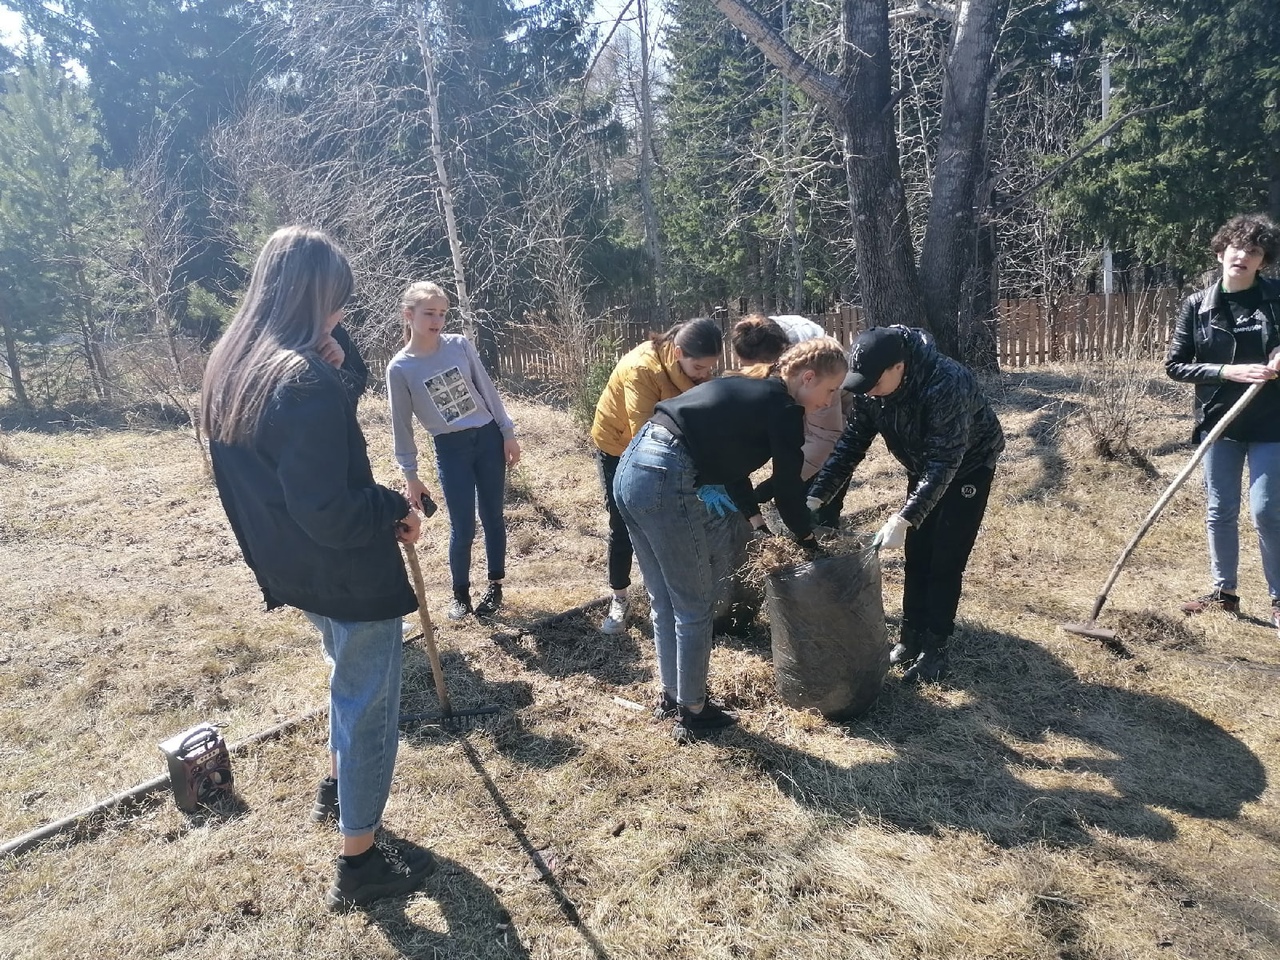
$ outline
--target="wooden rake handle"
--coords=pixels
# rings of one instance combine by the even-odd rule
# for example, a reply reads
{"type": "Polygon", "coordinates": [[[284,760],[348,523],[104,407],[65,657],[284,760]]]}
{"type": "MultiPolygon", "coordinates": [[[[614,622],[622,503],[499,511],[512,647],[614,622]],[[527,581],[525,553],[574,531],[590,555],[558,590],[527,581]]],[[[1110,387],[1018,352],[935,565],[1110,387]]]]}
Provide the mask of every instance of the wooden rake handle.
{"type": "Polygon", "coordinates": [[[401,542],[402,546],[411,575],[418,603],[418,614],[442,715],[447,716],[453,712],[444,677],[440,659],[434,636],[434,630],[428,609],[424,583],[417,552],[416,545],[401,542]]]}
{"type": "Polygon", "coordinates": [[[1269,381],[1252,384],[1224,415],[1204,438],[1189,461],[1159,498],[1136,533],[1121,553],[1095,602],[1090,621],[1098,617],[1111,589],[1128,559],[1161,512],[1206,454],[1211,444],[1218,440],[1229,426],[1269,381]]]}

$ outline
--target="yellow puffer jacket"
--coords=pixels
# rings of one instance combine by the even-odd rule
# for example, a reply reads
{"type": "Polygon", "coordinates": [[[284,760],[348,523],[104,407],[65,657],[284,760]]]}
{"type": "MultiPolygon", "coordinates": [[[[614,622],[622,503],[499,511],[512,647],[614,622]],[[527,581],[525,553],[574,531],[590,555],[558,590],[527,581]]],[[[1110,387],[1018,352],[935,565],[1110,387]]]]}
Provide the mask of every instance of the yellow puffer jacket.
{"type": "Polygon", "coordinates": [[[679,395],[694,385],[679,367],[672,342],[656,344],[646,341],[628,352],[617,364],[597,404],[591,432],[592,439],[599,449],[612,456],[621,456],[630,441],[651,416],[657,403],[679,395]]]}

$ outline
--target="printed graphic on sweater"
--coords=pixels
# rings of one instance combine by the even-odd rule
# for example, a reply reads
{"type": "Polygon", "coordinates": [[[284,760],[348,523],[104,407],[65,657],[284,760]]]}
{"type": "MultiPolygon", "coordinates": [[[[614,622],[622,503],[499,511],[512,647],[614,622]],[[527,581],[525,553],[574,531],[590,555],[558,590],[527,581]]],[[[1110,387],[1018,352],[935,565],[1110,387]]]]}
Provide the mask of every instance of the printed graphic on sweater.
{"type": "Polygon", "coordinates": [[[424,386],[445,422],[450,423],[477,410],[477,404],[459,368],[455,365],[424,381],[424,386]]]}

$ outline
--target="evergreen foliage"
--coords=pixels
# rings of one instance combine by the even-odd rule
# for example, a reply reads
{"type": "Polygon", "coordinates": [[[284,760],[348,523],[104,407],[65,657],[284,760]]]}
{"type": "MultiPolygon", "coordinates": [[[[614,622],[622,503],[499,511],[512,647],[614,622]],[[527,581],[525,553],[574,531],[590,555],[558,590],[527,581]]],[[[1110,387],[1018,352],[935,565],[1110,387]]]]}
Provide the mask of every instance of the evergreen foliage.
{"type": "Polygon", "coordinates": [[[1264,209],[1280,217],[1280,18],[1268,4],[1238,0],[1197,0],[1161,5],[1129,1],[1094,5],[1086,24],[1089,55],[1112,58],[1111,120],[1137,108],[1152,110],[1127,122],[1076,167],[1059,195],[1065,211],[1079,219],[1090,240],[1100,244],[1104,238],[1147,264],[1166,263],[1186,273],[1204,266],[1208,239],[1220,223],[1239,212],[1264,209]]]}
{"type": "Polygon", "coordinates": [[[103,399],[123,383],[121,342],[147,343],[183,387],[185,350],[216,335],[261,240],[284,221],[328,228],[349,248],[360,281],[350,320],[375,363],[396,346],[395,295],[410,278],[454,282],[454,250],[460,251],[484,355],[518,328],[589,368],[593,344],[632,317],[662,328],[678,317],[748,309],[816,314],[881,288],[880,309],[906,302],[919,323],[987,315],[997,293],[1055,299],[1095,281],[1101,244],[1153,278],[1184,280],[1205,263],[1205,240],[1222,220],[1245,209],[1280,213],[1280,21],[1265,4],[1228,0],[987,3],[980,8],[1001,18],[976,190],[954,177],[947,206],[937,173],[946,164],[948,73],[958,31],[947,6],[759,0],[750,9],[810,67],[840,88],[839,97],[773,65],[712,0],[648,0],[646,46],[658,50],[655,123],[644,164],[636,43],[623,28],[603,51],[593,0],[298,0],[284,5],[237,0],[5,0],[24,15],[34,45],[0,54],[0,330],[10,393],[37,403],[76,392],[103,399]],[[879,44],[888,17],[887,93],[877,80],[858,88],[851,17],[879,44]],[[457,229],[451,245],[434,147],[422,40],[435,67],[441,141],[457,229]],[[928,245],[939,208],[944,226],[971,209],[973,234],[928,245]],[[1100,93],[1103,57],[1111,62],[1113,89],[1105,124],[1100,93]],[[958,272],[964,275],[959,311],[951,307],[958,272]]]}
{"type": "Polygon", "coordinates": [[[118,265],[126,257],[131,231],[127,221],[127,189],[119,173],[105,169],[98,158],[93,106],[78,84],[44,62],[34,61],[7,77],[7,89],[0,99],[0,278],[5,306],[0,321],[20,347],[8,360],[10,380],[31,374],[35,363],[44,367],[40,382],[27,382],[27,393],[46,401],[64,394],[60,357],[74,357],[88,375],[81,379],[98,401],[110,398],[112,377],[102,348],[109,325],[128,316],[128,293],[118,288],[118,265]]]}

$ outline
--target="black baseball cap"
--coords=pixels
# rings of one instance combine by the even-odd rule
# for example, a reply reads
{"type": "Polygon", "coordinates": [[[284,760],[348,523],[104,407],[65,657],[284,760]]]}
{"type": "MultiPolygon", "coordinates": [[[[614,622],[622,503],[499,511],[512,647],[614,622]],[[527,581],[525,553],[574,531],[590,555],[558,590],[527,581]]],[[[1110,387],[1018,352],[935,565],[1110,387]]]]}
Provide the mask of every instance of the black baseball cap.
{"type": "Polygon", "coordinates": [[[856,394],[864,394],[876,384],[887,369],[905,360],[906,349],[904,340],[899,330],[886,327],[881,327],[865,331],[857,337],[848,352],[848,373],[843,383],[843,389],[856,394]]]}

